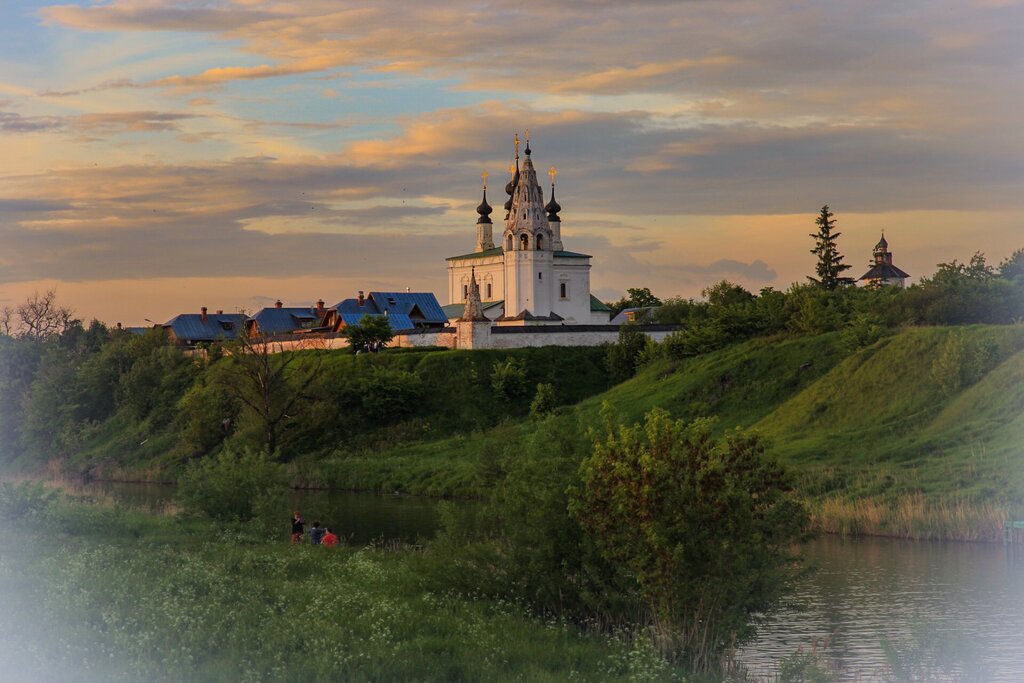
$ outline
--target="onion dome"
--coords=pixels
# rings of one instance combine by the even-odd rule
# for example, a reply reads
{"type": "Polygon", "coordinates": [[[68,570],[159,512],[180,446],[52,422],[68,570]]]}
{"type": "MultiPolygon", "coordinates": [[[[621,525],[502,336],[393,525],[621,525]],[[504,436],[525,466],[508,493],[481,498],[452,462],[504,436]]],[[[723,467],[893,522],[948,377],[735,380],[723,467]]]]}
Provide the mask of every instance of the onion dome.
{"type": "Polygon", "coordinates": [[[555,198],[555,187],[553,183],[552,185],[551,198],[544,208],[547,213],[547,220],[550,222],[560,222],[560,218],[558,214],[562,208],[555,198]]]}
{"type": "Polygon", "coordinates": [[[884,232],[883,232],[880,240],[874,249],[887,249],[888,244],[884,236],[884,232]]]}
{"type": "Polygon", "coordinates": [[[482,201],[475,211],[480,215],[477,222],[479,224],[490,224],[492,222],[489,216],[493,211],[492,207],[488,204],[486,196],[486,188],[484,188],[482,201]]]}

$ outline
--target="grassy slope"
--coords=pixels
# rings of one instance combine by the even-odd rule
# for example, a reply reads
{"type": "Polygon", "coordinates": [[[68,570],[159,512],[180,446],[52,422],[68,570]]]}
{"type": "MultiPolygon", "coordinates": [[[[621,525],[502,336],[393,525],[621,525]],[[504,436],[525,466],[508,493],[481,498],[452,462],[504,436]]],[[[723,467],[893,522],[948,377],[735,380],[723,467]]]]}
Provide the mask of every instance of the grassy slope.
{"type": "MultiPolygon", "coordinates": [[[[970,342],[995,348],[995,366],[974,385],[945,397],[932,375],[932,366],[952,328],[910,328],[847,357],[838,347],[838,335],[754,340],[684,362],[661,361],[646,368],[631,380],[580,402],[575,408],[584,424],[596,424],[601,403],[610,402],[622,421],[638,421],[649,408],[659,405],[678,417],[717,416],[719,432],[736,426],[756,428],[770,439],[773,453],[794,467],[802,489],[812,498],[872,499],[890,504],[909,495],[922,495],[927,502],[1024,500],[1024,380],[1024,327],[973,326],[960,329],[970,342]]],[[[442,495],[475,495],[505,448],[512,448],[531,428],[529,420],[517,420],[484,431],[336,460],[330,464],[331,482],[345,486],[403,490],[442,495]]]]}
{"type": "Polygon", "coordinates": [[[836,490],[844,495],[888,497],[920,492],[926,496],[949,497],[954,495],[980,500],[1023,496],[1019,472],[1022,462],[1021,415],[1024,403],[1020,382],[1024,329],[1017,327],[960,327],[972,342],[993,346],[998,364],[975,384],[947,397],[932,376],[932,366],[952,328],[922,328],[903,331],[847,358],[808,389],[782,404],[755,426],[773,439],[778,456],[794,465],[804,477],[808,491],[822,496],[836,490]]]}

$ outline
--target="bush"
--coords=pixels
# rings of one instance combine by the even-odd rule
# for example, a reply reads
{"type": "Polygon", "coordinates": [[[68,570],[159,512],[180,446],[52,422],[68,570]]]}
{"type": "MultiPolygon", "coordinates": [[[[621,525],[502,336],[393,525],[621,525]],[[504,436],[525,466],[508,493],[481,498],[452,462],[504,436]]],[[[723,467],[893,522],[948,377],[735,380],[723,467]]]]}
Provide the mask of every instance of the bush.
{"type": "Polygon", "coordinates": [[[248,521],[258,517],[270,522],[270,516],[282,507],[282,499],[287,491],[287,482],[284,467],[270,458],[266,453],[247,449],[237,453],[229,447],[216,456],[208,457],[191,464],[186,470],[179,483],[178,500],[187,511],[222,521],[248,521]]]}
{"type": "Polygon", "coordinates": [[[416,374],[405,370],[375,367],[369,376],[360,383],[361,404],[366,415],[373,416],[384,422],[392,421],[414,414],[424,393],[423,380],[416,374]]]}
{"type": "Polygon", "coordinates": [[[540,417],[552,412],[555,408],[557,403],[555,388],[551,383],[537,383],[536,390],[530,406],[530,414],[535,417],[540,417]]]}
{"type": "Polygon", "coordinates": [[[620,327],[617,343],[608,347],[606,358],[606,364],[614,382],[622,382],[632,377],[636,371],[639,357],[651,343],[646,335],[635,323],[627,323],[620,327]]]}
{"type": "Polygon", "coordinates": [[[751,622],[755,614],[765,615],[778,606],[796,576],[791,544],[804,536],[810,518],[779,465],[763,458],[764,443],[755,435],[734,433],[717,442],[711,435],[711,421],[699,419],[689,425],[671,419],[666,411],[657,408],[648,413],[644,425],[616,426],[605,407],[606,433],[580,468],[582,483],[569,508],[606,560],[632,576],[652,618],[658,644],[661,651],[697,670],[715,670],[727,649],[748,639],[754,632],[751,622]]]}
{"type": "Polygon", "coordinates": [[[523,396],[526,390],[526,371],[522,359],[511,357],[503,361],[496,361],[492,367],[491,378],[491,387],[498,396],[507,400],[511,400],[523,396]]]}
{"type": "Polygon", "coordinates": [[[15,522],[38,515],[48,509],[61,494],[56,490],[45,487],[41,482],[25,482],[16,484],[11,482],[0,482],[0,517],[15,522]]]}

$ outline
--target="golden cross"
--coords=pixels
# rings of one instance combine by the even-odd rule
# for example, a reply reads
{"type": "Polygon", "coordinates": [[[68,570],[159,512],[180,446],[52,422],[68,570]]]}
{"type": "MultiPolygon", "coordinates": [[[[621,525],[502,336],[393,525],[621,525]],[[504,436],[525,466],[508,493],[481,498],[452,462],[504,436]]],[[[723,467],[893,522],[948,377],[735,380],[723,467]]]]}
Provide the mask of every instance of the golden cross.
{"type": "Polygon", "coordinates": [[[556,180],[557,173],[557,169],[553,166],[549,169],[549,175],[551,178],[552,185],[554,185],[556,180]]]}
{"type": "Polygon", "coordinates": [[[487,186],[487,182],[488,172],[484,169],[481,175],[483,183],[483,187],[485,190],[487,186]]]}
{"type": "Polygon", "coordinates": [[[520,158],[519,157],[519,145],[520,141],[519,139],[518,132],[516,132],[514,137],[515,155],[516,159],[520,158]]]}

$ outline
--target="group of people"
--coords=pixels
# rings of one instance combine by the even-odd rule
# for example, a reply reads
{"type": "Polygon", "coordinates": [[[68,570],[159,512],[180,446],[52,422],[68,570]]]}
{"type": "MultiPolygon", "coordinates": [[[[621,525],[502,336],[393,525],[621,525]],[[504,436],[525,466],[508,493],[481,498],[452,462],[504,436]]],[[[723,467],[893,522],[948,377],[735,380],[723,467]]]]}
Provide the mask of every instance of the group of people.
{"type": "MultiPolygon", "coordinates": [[[[321,526],[319,521],[314,521],[310,533],[310,541],[312,545],[324,545],[330,547],[337,545],[338,539],[331,528],[321,526]]],[[[295,511],[291,522],[292,528],[291,541],[292,545],[301,543],[304,534],[305,522],[301,515],[300,511],[295,511]]]]}

